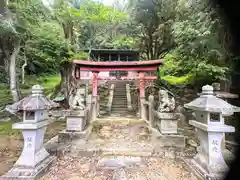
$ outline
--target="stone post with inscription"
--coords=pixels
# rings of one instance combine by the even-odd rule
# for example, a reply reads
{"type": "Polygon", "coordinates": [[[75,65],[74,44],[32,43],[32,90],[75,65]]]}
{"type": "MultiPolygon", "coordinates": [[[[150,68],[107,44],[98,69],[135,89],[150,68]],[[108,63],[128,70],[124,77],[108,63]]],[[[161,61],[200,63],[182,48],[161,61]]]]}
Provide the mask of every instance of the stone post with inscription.
{"type": "Polygon", "coordinates": [[[184,105],[186,108],[194,110],[196,116],[196,120],[190,120],[189,123],[196,128],[198,137],[200,141],[200,146],[198,154],[189,162],[191,167],[192,167],[203,176],[208,179],[222,179],[225,174],[228,170],[228,167],[223,157],[223,151],[225,147],[224,140],[224,134],[227,132],[234,132],[236,128],[224,124],[224,117],[232,115],[235,112],[239,112],[240,109],[238,107],[230,105],[225,101],[215,96],[213,90],[213,86],[207,85],[202,87],[202,92],[199,98],[196,99],[189,103],[184,105]]]}
{"type": "Polygon", "coordinates": [[[35,179],[39,177],[41,173],[46,171],[46,170],[53,161],[55,157],[49,155],[49,154],[44,147],[43,142],[44,144],[44,135],[48,124],[52,122],[48,117],[48,110],[54,107],[58,107],[58,104],[53,102],[42,94],[42,87],[39,85],[34,85],[32,88],[32,94],[19,101],[5,109],[13,113],[20,111],[23,112],[23,122],[13,124],[13,129],[21,129],[23,134],[24,142],[24,146],[21,155],[11,170],[10,170],[2,177],[5,179],[35,179]]]}

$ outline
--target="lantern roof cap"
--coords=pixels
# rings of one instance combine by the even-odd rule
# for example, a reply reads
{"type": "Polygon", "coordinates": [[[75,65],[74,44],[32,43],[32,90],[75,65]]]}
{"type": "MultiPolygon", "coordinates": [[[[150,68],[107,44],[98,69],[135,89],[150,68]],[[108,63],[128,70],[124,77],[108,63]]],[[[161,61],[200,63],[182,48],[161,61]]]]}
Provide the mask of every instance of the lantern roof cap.
{"type": "Polygon", "coordinates": [[[215,96],[214,92],[213,91],[213,87],[209,85],[206,85],[202,87],[202,94],[201,92],[200,97],[197,98],[191,102],[184,105],[185,108],[191,109],[197,111],[204,111],[208,112],[221,113],[224,115],[231,115],[235,112],[240,112],[240,108],[232,105],[221,99],[215,96]]]}
{"type": "Polygon", "coordinates": [[[42,110],[46,109],[47,110],[59,106],[58,103],[56,103],[52,101],[47,97],[43,94],[43,87],[40,85],[34,85],[32,88],[32,94],[31,94],[19,101],[5,108],[9,111],[11,111],[16,112],[21,110],[24,111],[29,111],[42,110]]]}

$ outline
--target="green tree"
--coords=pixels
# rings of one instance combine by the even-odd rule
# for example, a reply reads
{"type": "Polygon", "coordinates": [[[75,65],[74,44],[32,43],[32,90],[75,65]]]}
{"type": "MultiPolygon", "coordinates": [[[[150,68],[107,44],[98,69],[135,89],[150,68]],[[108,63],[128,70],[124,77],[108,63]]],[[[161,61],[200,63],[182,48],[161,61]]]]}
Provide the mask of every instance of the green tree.
{"type": "Polygon", "coordinates": [[[175,42],[177,45],[175,49],[176,55],[175,53],[177,63],[179,68],[174,71],[178,71],[181,75],[189,73],[193,74],[198,79],[203,82],[207,79],[210,81],[225,79],[229,68],[226,63],[226,59],[229,59],[229,54],[223,43],[222,35],[223,27],[215,11],[209,8],[208,4],[199,1],[185,0],[180,0],[177,9],[178,13],[177,20],[174,24],[173,29],[175,42]]]}
{"type": "Polygon", "coordinates": [[[174,47],[174,43],[172,33],[172,25],[175,19],[176,13],[175,9],[177,0],[137,0],[135,1],[130,1],[130,7],[132,7],[132,16],[135,22],[140,28],[139,36],[140,42],[138,45],[143,55],[143,58],[148,59],[156,59],[162,57],[174,47]]]}

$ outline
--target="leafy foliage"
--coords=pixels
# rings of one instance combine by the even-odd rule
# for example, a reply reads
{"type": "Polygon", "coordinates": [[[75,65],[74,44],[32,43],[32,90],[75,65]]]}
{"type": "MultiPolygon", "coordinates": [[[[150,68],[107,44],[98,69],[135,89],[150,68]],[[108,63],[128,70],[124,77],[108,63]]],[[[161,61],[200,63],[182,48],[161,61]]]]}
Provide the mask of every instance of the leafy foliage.
{"type": "Polygon", "coordinates": [[[70,47],[69,48],[69,43],[63,37],[63,35],[61,27],[56,23],[51,22],[51,23],[46,22],[42,22],[41,24],[41,28],[35,27],[37,28],[33,28],[31,34],[31,38],[27,41],[25,45],[25,49],[23,53],[27,58],[28,60],[28,72],[30,73],[39,74],[43,72],[46,73],[52,72],[56,72],[59,67],[60,64],[64,57],[68,57],[70,56],[68,52],[70,47]]]}
{"type": "Polygon", "coordinates": [[[180,0],[176,9],[178,13],[176,19],[178,20],[173,24],[172,28],[174,39],[176,46],[171,53],[165,58],[166,62],[165,73],[169,75],[184,76],[190,74],[194,76],[195,83],[201,82],[201,84],[204,82],[209,82],[226,79],[230,69],[226,64],[226,60],[230,58],[226,48],[224,47],[223,40],[221,36],[223,29],[221,22],[216,15],[216,12],[207,8],[206,3],[198,1],[188,0],[180,0]]]}
{"type": "MultiPolygon", "coordinates": [[[[124,1],[125,5],[118,2],[112,7],[93,0],[54,0],[46,7],[41,0],[15,0],[8,4],[8,9],[7,16],[0,16],[0,37],[1,39],[0,48],[3,55],[0,58],[4,60],[4,65],[3,70],[7,69],[7,55],[11,54],[14,49],[17,40],[21,40],[21,47],[16,66],[18,73],[25,63],[27,74],[34,74],[39,75],[47,73],[55,74],[59,72],[62,63],[69,62],[75,59],[88,59],[89,55],[80,51],[80,49],[89,49],[89,54],[94,47],[94,49],[100,48],[119,49],[139,49],[141,53],[142,59],[153,59],[164,58],[165,64],[160,70],[161,77],[172,84],[200,84],[228,78],[228,75],[234,65],[239,66],[239,58],[233,59],[228,47],[230,43],[227,39],[227,31],[219,19],[215,10],[209,8],[207,1],[193,0],[130,0],[124,1]]],[[[4,72],[0,77],[6,76],[7,71],[4,72]]]]}
{"type": "Polygon", "coordinates": [[[140,42],[138,45],[146,59],[157,59],[161,57],[159,56],[164,56],[164,54],[172,49],[174,44],[172,32],[171,28],[176,16],[175,6],[177,1],[175,0],[137,0],[132,4],[135,4],[133,8],[132,13],[135,22],[140,28],[139,35],[140,42]]]}

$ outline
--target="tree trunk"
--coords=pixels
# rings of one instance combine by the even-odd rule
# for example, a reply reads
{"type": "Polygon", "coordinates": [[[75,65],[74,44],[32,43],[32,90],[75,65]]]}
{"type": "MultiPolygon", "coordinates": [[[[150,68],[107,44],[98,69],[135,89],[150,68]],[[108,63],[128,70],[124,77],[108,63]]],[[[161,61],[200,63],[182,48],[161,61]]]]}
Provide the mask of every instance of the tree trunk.
{"type": "Polygon", "coordinates": [[[71,95],[73,89],[76,89],[73,87],[77,85],[77,81],[76,83],[75,78],[73,75],[74,67],[72,63],[70,62],[68,63],[63,64],[61,70],[60,69],[61,80],[60,85],[61,93],[65,95],[64,96],[66,100],[67,106],[69,106],[69,101],[70,93],[71,95]]]}
{"type": "Polygon", "coordinates": [[[20,50],[20,40],[16,40],[18,41],[16,42],[15,43],[14,49],[10,57],[9,68],[10,87],[10,88],[12,95],[13,101],[15,102],[19,101],[20,97],[19,88],[17,82],[17,75],[16,71],[17,57],[20,50]]]}
{"type": "Polygon", "coordinates": [[[21,68],[22,70],[22,82],[20,83],[25,84],[25,69],[27,65],[27,60],[25,52],[25,48],[24,51],[24,63],[21,68]]]}

